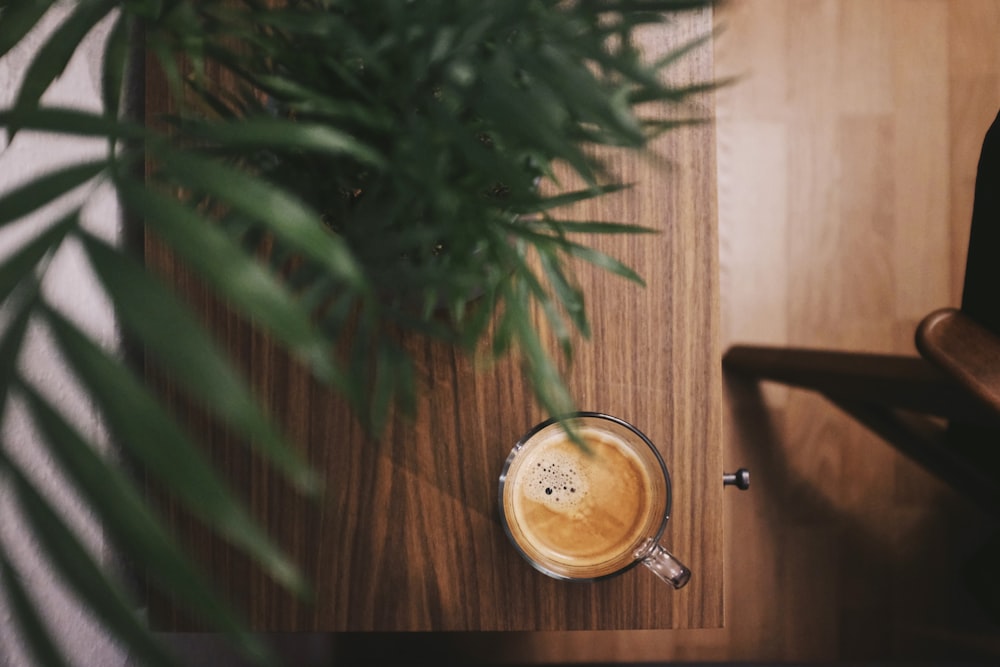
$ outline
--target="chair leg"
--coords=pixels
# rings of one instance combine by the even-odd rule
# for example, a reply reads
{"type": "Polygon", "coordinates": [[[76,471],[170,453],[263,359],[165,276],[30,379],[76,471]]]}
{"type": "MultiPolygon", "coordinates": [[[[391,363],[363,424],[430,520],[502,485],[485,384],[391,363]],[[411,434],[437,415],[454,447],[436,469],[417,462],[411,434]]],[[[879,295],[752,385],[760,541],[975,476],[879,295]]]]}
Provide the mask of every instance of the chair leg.
{"type": "Polygon", "coordinates": [[[970,400],[962,388],[927,361],[917,356],[888,355],[783,347],[740,345],[729,349],[723,357],[723,367],[727,372],[815,391],[825,395],[848,396],[858,402],[911,411],[952,420],[996,426],[996,417],[977,403],[970,400]]]}

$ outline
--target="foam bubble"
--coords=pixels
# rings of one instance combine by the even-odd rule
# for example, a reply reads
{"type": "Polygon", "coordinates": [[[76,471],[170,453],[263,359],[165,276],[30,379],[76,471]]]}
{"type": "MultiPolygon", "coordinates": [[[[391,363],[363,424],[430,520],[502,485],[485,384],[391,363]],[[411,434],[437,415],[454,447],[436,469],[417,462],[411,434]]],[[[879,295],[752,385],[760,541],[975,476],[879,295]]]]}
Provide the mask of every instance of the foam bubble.
{"type": "Polygon", "coordinates": [[[581,468],[578,456],[569,452],[548,448],[525,463],[525,467],[521,472],[522,478],[521,487],[527,499],[544,504],[556,510],[564,510],[578,507],[588,493],[589,481],[585,471],[581,468]]]}

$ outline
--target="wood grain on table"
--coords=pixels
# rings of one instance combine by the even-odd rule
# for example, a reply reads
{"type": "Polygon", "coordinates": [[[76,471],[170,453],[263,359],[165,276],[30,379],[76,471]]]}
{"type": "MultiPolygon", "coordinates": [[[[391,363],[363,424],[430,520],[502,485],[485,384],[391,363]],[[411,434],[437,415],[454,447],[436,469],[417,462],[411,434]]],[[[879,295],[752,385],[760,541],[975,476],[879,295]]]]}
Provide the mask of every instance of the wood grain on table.
{"type": "MultiPolygon", "coordinates": [[[[166,516],[228,594],[246,612],[253,628],[262,631],[323,631],[609,629],[720,627],[723,620],[722,448],[714,125],[707,123],[669,132],[654,143],[667,166],[643,157],[610,155],[612,172],[635,187],[582,205],[565,216],[642,224],[660,230],[656,235],[591,239],[595,246],[632,266],[646,281],[645,288],[608,273],[582,269],[577,277],[585,293],[592,330],[591,340],[579,342],[568,377],[580,408],[610,413],[635,423],[659,446],[674,481],[673,513],[663,541],[694,572],[690,585],[677,592],[640,567],[616,578],[588,585],[553,580],[533,570],[508,542],[497,516],[497,483],[501,467],[514,441],[546,415],[537,405],[514,358],[485,367],[455,348],[414,338],[405,341],[423,378],[415,420],[395,416],[379,440],[369,438],[341,399],[311,379],[307,371],[217,303],[152,238],[146,242],[146,259],[197,304],[210,327],[249,376],[264,401],[325,480],[325,494],[318,500],[300,497],[234,438],[189,414],[190,424],[209,438],[211,455],[268,530],[304,569],[316,593],[311,603],[296,602],[234,550],[213,539],[170,504],[166,516]]],[[[674,25],[645,35],[652,50],[711,31],[711,11],[684,14],[674,25]]],[[[710,42],[671,71],[681,81],[703,81],[714,76],[710,42]]],[[[157,629],[186,629],[193,625],[153,595],[150,612],[157,629]]],[[[146,101],[150,114],[169,108],[169,99],[151,76],[146,101]]],[[[709,94],[695,111],[711,117],[714,108],[709,94]]]]}

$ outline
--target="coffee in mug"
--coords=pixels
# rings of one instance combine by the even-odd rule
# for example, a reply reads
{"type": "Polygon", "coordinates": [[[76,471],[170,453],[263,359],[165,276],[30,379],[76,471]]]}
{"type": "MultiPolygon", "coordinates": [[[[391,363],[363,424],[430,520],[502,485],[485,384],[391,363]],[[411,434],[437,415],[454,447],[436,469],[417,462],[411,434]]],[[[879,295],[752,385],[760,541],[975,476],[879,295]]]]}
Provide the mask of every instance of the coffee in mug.
{"type": "Polygon", "coordinates": [[[499,509],[506,532],[521,554],[537,569],[556,578],[591,581],[621,573],[642,561],[661,577],[678,588],[687,583],[691,573],[659,544],[670,510],[670,479],[666,466],[654,445],[635,427],[619,419],[599,413],[581,412],[562,420],[553,419],[536,426],[515,445],[506,462],[500,480],[499,509]],[[564,425],[568,423],[577,440],[572,438],[564,425]]]}

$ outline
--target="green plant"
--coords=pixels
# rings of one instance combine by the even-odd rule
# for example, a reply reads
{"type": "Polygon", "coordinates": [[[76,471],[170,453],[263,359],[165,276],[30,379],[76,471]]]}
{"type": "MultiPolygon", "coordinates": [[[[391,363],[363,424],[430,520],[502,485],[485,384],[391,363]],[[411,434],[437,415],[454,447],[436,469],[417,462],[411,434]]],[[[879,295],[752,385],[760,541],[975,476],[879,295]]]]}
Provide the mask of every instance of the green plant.
{"type": "MultiPolygon", "coordinates": [[[[649,104],[682,104],[714,84],[671,86],[662,72],[704,41],[678,45],[667,57],[650,62],[635,44],[636,30],[707,2],[696,0],[291,0],[75,0],[66,19],[36,54],[11,107],[0,111],[0,122],[13,142],[24,129],[107,139],[105,158],[41,176],[0,198],[0,225],[9,225],[83,183],[109,182],[129,214],[188,264],[216,293],[346,396],[360,419],[376,434],[392,408],[411,405],[414,371],[396,334],[409,331],[496,356],[518,352],[540,402],[552,415],[568,412],[574,404],[532,314],[541,311],[567,359],[572,354],[571,331],[588,332],[584,296],[567,265],[578,259],[640,282],[631,268],[575,239],[579,233],[638,234],[654,231],[629,224],[559,218],[560,207],[623,188],[595,156],[595,146],[643,151],[653,135],[700,118],[665,121],[643,114],[649,104]],[[113,14],[103,65],[103,112],[47,107],[39,101],[87,33],[113,14]],[[121,112],[130,41],[140,33],[180,104],[177,112],[147,125],[121,112]],[[570,173],[584,185],[568,190],[556,176],[570,173]],[[225,88],[208,72],[226,72],[225,88]]],[[[88,391],[118,446],[203,521],[251,554],[288,588],[305,592],[307,585],[219,482],[217,474],[132,367],[98,345],[54,308],[38,289],[49,257],[70,238],[79,243],[123,325],[155,366],[220,422],[241,433],[306,492],[315,490],[315,479],[185,305],[126,249],[109,244],[83,229],[74,210],[0,262],[0,297],[9,316],[0,341],[0,406],[15,395],[26,406],[52,456],[126,556],[148,565],[153,579],[220,631],[229,633],[247,653],[265,660],[266,654],[160,526],[145,499],[17,368],[28,323],[46,327],[81,385],[88,391]]],[[[172,664],[130,611],[129,603],[93,562],[10,455],[0,447],[0,471],[55,569],[108,629],[149,664],[172,664]]],[[[0,576],[22,632],[40,662],[57,662],[51,639],[0,544],[0,576]]],[[[0,1],[0,57],[19,43],[53,3],[47,0],[0,1]]]]}

